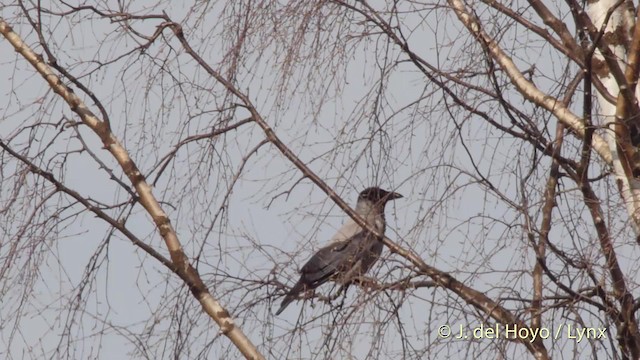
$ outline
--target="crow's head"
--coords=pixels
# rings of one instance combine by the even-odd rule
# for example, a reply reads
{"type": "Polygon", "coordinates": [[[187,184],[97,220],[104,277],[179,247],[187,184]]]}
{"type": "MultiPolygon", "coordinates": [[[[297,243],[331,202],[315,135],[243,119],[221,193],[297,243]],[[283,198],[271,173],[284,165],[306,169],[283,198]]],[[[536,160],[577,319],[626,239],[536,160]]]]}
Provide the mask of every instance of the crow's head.
{"type": "Polygon", "coordinates": [[[390,192],[382,189],[378,187],[369,187],[362,191],[359,195],[358,201],[364,200],[372,202],[378,204],[385,205],[389,201],[404,197],[400,194],[395,192],[390,192]]]}

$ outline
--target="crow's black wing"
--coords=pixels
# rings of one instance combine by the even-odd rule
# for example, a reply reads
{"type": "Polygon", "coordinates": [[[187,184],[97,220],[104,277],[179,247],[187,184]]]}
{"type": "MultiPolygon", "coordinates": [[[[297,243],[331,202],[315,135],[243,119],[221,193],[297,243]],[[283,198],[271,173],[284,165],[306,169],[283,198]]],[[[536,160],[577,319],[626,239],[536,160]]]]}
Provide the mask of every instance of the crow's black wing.
{"type": "Polygon", "coordinates": [[[333,243],[318,250],[307,262],[300,270],[301,276],[301,282],[305,283],[308,288],[315,288],[324,283],[346,266],[349,257],[353,251],[353,245],[351,241],[360,235],[360,233],[348,239],[340,242],[333,243]]]}
{"type": "Polygon", "coordinates": [[[311,289],[314,289],[333,278],[338,278],[342,276],[356,276],[361,275],[366,272],[377,259],[381,253],[383,245],[374,235],[366,231],[362,231],[345,240],[332,243],[322,248],[315,253],[300,270],[301,276],[298,281],[285,297],[279,309],[275,314],[278,315],[301,293],[311,289]]]}
{"type": "Polygon", "coordinates": [[[337,271],[341,262],[343,262],[345,251],[349,246],[349,239],[342,241],[333,243],[318,250],[307,262],[300,270],[301,275],[300,278],[287,294],[283,300],[280,307],[276,312],[278,316],[299,294],[311,289],[314,289],[330,279],[337,271]]]}
{"type": "Polygon", "coordinates": [[[333,277],[352,273],[352,269],[358,273],[362,273],[366,272],[379,256],[382,249],[382,243],[372,234],[366,231],[362,231],[347,239],[340,242],[334,243],[320,249],[301,269],[301,282],[305,283],[308,288],[316,288],[333,277]],[[353,269],[355,265],[359,269],[353,269]]]}

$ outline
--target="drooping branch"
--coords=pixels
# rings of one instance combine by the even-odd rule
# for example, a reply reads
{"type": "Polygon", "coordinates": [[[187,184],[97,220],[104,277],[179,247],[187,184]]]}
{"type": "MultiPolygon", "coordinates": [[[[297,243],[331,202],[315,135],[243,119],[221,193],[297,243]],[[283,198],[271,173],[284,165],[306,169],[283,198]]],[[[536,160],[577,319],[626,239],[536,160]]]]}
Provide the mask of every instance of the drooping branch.
{"type": "Polygon", "coordinates": [[[24,59],[28,61],[45,80],[54,92],[59,95],[78,116],[100,139],[105,147],[117,161],[139,195],[139,201],[153,220],[170,253],[173,265],[207,314],[217,323],[224,335],[228,337],[245,357],[251,359],[264,359],[252,343],[235,323],[228,312],[211,294],[195,269],[190,263],[184,251],[176,233],[168,217],[155,197],[150,186],[127,151],[111,131],[107,123],[98,118],[86,105],[51,69],[19,36],[4,19],[0,18],[0,33],[24,59]]]}
{"type": "Polygon", "coordinates": [[[84,206],[88,210],[95,214],[99,218],[106,222],[125,236],[136,246],[139,247],[148,254],[153,257],[165,266],[177,274],[179,274],[172,262],[136,236],[123,224],[106,213],[101,209],[93,204],[80,194],[65,185],[53,176],[53,174],[37,166],[26,157],[18,153],[2,140],[0,140],[0,148],[27,166],[30,172],[43,178],[54,186],[58,191],[66,194],[84,206]]]}

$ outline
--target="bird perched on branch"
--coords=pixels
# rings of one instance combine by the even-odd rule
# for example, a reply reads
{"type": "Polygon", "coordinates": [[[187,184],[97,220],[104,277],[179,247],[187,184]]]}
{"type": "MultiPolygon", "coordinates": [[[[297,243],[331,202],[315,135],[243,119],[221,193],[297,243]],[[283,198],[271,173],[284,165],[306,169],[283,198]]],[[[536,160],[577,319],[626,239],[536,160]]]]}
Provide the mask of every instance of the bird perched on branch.
{"type": "MultiPolygon", "coordinates": [[[[382,239],[377,237],[371,232],[361,227],[350,217],[332,239],[331,243],[317,251],[300,270],[300,279],[287,294],[275,315],[279,315],[300,294],[316,288],[330,280],[346,285],[355,279],[365,274],[379,258],[383,248],[382,239]]],[[[389,201],[404,197],[398,193],[386,191],[377,187],[370,187],[360,193],[358,199],[355,210],[360,216],[380,234],[384,235],[386,225],[384,215],[385,204],[389,201]]]]}

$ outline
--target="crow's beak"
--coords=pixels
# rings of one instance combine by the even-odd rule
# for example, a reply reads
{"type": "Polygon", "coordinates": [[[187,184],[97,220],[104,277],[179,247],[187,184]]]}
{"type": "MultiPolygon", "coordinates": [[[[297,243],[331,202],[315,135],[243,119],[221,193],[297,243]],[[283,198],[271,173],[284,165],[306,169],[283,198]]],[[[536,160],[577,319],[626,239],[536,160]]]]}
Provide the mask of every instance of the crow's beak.
{"type": "Polygon", "coordinates": [[[395,192],[390,192],[387,196],[388,201],[397,199],[402,198],[403,198],[403,195],[400,194],[395,192]]]}

